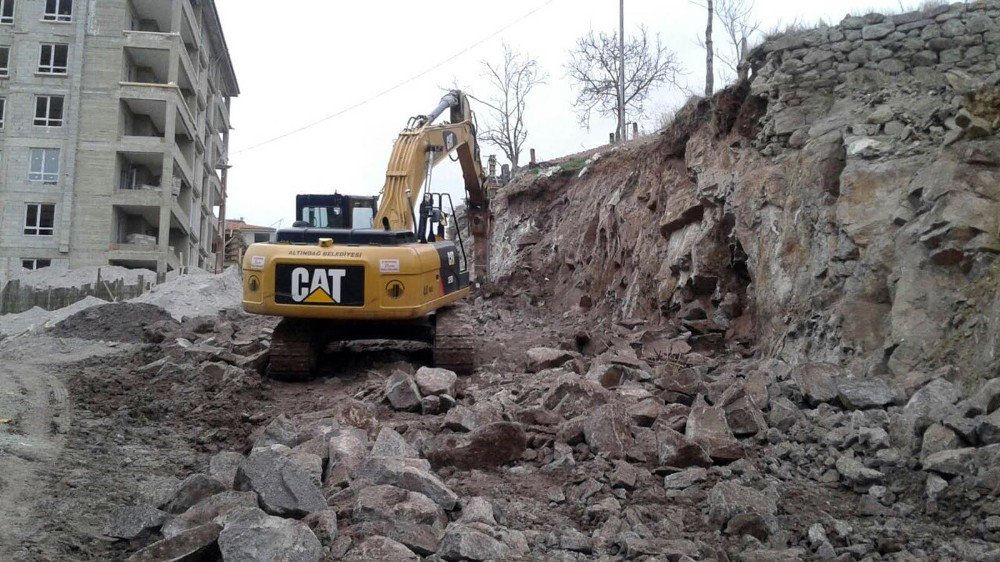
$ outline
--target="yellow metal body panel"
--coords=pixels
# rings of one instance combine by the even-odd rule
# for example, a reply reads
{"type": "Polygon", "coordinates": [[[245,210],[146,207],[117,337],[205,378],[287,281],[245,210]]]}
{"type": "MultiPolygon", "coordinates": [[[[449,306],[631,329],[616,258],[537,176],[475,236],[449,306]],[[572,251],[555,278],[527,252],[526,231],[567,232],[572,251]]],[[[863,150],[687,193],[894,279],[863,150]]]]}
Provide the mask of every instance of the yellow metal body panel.
{"type": "Polygon", "coordinates": [[[401,320],[419,318],[469,295],[470,289],[466,286],[446,294],[441,277],[441,259],[436,246],[416,243],[396,246],[300,245],[266,243],[249,246],[243,261],[243,307],[248,313],[296,318],[305,318],[339,320],[401,320]],[[276,301],[276,267],[280,264],[331,268],[357,266],[364,266],[364,304],[360,306],[326,306],[311,304],[285,304],[276,301]]]}

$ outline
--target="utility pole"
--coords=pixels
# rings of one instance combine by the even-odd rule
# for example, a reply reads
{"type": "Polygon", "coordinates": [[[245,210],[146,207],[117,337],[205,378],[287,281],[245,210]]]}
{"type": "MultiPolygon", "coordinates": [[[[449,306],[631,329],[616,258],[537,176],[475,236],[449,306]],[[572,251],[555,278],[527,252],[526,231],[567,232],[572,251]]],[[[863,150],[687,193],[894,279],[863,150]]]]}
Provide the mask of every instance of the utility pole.
{"type": "Polygon", "coordinates": [[[619,80],[618,127],[619,142],[623,143],[626,139],[625,108],[625,50],[624,27],[624,0],[620,0],[619,60],[619,80]]]}
{"type": "Polygon", "coordinates": [[[712,38],[714,13],[713,6],[713,0],[707,0],[707,6],[708,16],[705,40],[706,52],[706,76],[705,97],[710,98],[714,92],[714,67],[713,63],[714,55],[713,42],[712,38]]]}

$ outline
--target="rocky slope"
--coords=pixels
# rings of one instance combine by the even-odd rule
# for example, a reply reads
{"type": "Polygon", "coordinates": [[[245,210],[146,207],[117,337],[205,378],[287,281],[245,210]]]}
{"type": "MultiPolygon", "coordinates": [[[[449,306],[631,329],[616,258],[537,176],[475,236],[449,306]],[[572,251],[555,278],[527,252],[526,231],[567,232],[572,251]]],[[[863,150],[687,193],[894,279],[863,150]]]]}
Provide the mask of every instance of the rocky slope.
{"type": "Polygon", "coordinates": [[[590,308],[589,318],[639,319],[666,326],[681,325],[687,341],[696,347],[753,341],[760,356],[836,363],[858,376],[902,377],[913,370],[953,365],[959,380],[974,383],[996,375],[1000,366],[1000,271],[995,259],[1000,248],[1000,141],[995,135],[1000,118],[1000,52],[999,3],[991,0],[893,16],[848,17],[839,25],[774,38],[752,52],[753,78],[709,100],[692,100],[668,129],[635,145],[545,164],[522,175],[502,190],[494,208],[498,219],[490,263],[500,286],[526,289],[559,309],[590,308]]]}

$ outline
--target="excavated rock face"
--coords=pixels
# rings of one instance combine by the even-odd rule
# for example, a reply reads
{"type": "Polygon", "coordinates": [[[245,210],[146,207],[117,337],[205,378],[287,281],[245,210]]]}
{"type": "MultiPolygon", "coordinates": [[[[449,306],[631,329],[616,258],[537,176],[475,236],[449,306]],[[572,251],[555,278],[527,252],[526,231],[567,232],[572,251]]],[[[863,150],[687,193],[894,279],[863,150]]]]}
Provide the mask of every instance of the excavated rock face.
{"type": "Polygon", "coordinates": [[[997,372],[1000,341],[1000,265],[1000,143],[999,2],[992,0],[894,16],[849,17],[839,25],[780,37],[754,50],[752,79],[707,100],[694,100],[681,110],[674,124],[659,134],[624,147],[606,148],[526,170],[499,191],[493,206],[497,218],[491,251],[491,276],[497,286],[576,313],[593,323],[609,316],[622,323],[640,319],[700,351],[728,349],[747,352],[755,343],[758,353],[796,363],[808,361],[841,365],[859,376],[899,377],[949,363],[966,382],[988,378],[997,372]]]}

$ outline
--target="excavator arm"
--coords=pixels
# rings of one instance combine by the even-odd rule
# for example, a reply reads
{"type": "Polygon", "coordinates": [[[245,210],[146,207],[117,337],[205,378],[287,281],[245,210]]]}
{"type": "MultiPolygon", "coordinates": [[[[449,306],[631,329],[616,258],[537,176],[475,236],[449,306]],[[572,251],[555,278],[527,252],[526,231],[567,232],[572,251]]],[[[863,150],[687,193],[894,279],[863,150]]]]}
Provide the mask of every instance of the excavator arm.
{"type": "Polygon", "coordinates": [[[475,254],[474,275],[479,279],[485,279],[488,247],[489,221],[489,203],[486,185],[486,176],[482,167],[474,120],[467,96],[460,91],[454,90],[445,95],[437,107],[429,114],[412,118],[395,142],[389,163],[374,224],[387,230],[414,230],[414,209],[435,166],[455,153],[463,173],[469,222],[474,242],[475,254]],[[434,121],[446,110],[450,110],[451,123],[435,125],[434,121]]]}

